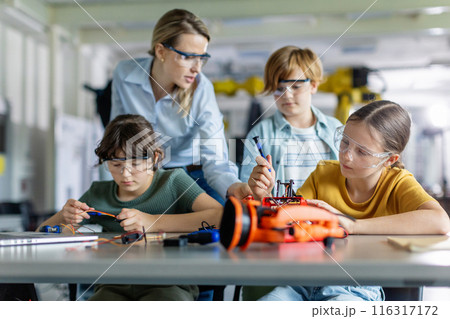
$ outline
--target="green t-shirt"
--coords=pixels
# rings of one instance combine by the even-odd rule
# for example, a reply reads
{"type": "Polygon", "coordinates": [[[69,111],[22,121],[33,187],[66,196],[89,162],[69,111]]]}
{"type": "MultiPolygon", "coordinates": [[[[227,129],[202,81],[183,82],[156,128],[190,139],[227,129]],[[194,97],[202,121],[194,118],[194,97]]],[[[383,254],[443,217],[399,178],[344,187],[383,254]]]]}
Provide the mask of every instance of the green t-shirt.
{"type": "MultiPolygon", "coordinates": [[[[118,215],[123,208],[133,208],[151,214],[179,214],[192,212],[192,204],[199,195],[204,192],[191,177],[187,175],[183,169],[168,170],[160,169],[155,172],[151,185],[142,195],[135,199],[130,201],[121,201],[117,196],[118,185],[113,181],[103,181],[93,182],[90,188],[83,194],[79,200],[96,209],[111,214],[118,215]]],[[[107,216],[91,216],[90,220],[84,220],[82,224],[98,224],[103,226],[103,231],[108,232],[123,232],[123,228],[119,224],[114,218],[107,216]]]]}

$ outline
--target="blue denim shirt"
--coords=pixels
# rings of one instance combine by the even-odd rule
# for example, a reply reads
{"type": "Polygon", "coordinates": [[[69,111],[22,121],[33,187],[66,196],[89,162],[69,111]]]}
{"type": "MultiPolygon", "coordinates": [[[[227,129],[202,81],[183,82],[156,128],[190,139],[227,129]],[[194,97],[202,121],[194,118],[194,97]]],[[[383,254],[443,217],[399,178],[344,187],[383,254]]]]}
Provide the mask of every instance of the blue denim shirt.
{"type": "Polygon", "coordinates": [[[224,133],[223,117],[217,104],[212,83],[201,73],[196,77],[197,84],[189,114],[185,117],[183,112],[179,112],[179,106],[174,103],[171,96],[167,95],[156,102],[149,78],[150,69],[152,58],[141,58],[134,60],[120,61],[113,74],[112,91],[112,102],[111,119],[121,114],[138,114],[144,116],[152,125],[155,132],[162,133],[161,140],[165,155],[163,163],[164,168],[178,167],[194,164],[201,164],[204,175],[209,185],[213,188],[224,198],[229,185],[239,181],[236,165],[229,160],[227,146],[224,133]]]}
{"type": "MultiPolygon", "coordinates": [[[[244,150],[243,159],[240,172],[240,180],[247,182],[253,169],[256,164],[255,158],[260,155],[252,138],[259,135],[264,155],[272,155],[273,165],[276,172],[276,178],[283,182],[287,179],[284,175],[284,157],[287,149],[286,145],[290,140],[294,139],[292,131],[292,127],[278,109],[275,114],[257,124],[247,135],[244,145],[244,150]]],[[[329,146],[332,154],[332,159],[338,159],[338,152],[333,143],[335,129],[343,124],[340,121],[333,117],[328,116],[324,114],[318,109],[313,106],[310,107],[317,120],[315,126],[316,133],[319,138],[329,146]]],[[[297,188],[302,185],[297,185],[297,188]]]]}

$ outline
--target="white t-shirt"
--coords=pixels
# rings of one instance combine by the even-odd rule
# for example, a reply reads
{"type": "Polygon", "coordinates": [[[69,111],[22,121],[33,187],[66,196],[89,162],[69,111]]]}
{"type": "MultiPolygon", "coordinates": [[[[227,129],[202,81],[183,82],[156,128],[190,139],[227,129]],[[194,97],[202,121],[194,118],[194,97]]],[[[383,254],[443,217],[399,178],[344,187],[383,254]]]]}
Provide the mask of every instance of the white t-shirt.
{"type": "MultiPolygon", "coordinates": [[[[301,187],[310,174],[316,167],[317,163],[321,160],[328,160],[332,158],[331,150],[328,145],[321,140],[317,135],[314,125],[308,128],[299,128],[291,127],[292,133],[295,138],[289,141],[286,146],[286,151],[284,161],[285,176],[286,180],[281,182],[288,183],[291,178],[294,182],[293,190],[295,190],[301,187]]],[[[280,193],[284,188],[285,187],[280,187],[280,193]]]]}

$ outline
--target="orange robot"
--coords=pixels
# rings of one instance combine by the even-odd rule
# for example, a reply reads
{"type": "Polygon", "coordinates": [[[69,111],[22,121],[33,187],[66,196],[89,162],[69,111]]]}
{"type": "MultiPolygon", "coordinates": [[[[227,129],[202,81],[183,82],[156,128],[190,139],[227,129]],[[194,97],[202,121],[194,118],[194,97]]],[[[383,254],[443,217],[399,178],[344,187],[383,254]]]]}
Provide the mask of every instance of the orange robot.
{"type": "Polygon", "coordinates": [[[245,250],[252,242],[281,243],[296,242],[323,241],[326,248],[331,247],[334,238],[346,238],[346,232],[339,224],[338,217],[334,214],[320,208],[308,205],[302,196],[290,196],[288,197],[270,197],[264,198],[262,203],[253,199],[241,201],[234,197],[230,197],[225,205],[220,228],[220,240],[223,246],[229,250],[239,246],[241,250],[245,250]]]}

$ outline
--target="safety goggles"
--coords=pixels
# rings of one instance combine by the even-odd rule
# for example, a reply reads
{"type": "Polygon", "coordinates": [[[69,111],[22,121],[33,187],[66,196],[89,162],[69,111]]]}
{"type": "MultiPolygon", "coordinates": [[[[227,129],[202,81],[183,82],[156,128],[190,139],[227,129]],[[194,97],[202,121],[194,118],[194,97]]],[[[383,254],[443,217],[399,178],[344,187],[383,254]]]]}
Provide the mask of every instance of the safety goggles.
{"type": "Polygon", "coordinates": [[[152,168],[151,158],[145,156],[143,157],[121,158],[104,159],[103,164],[106,170],[107,170],[112,174],[123,174],[125,168],[131,174],[136,174],[140,173],[145,172],[152,168]]]}
{"type": "Polygon", "coordinates": [[[275,90],[273,94],[276,96],[281,96],[288,92],[294,95],[295,95],[301,92],[302,88],[306,87],[310,81],[309,77],[308,79],[284,80],[280,80],[279,83],[293,83],[287,86],[280,86],[275,90]]]}
{"type": "Polygon", "coordinates": [[[390,152],[376,153],[371,151],[365,146],[360,144],[350,137],[344,133],[345,126],[341,126],[336,129],[334,137],[334,143],[338,151],[343,154],[347,153],[350,159],[356,167],[361,168],[373,168],[377,167],[387,161],[392,153],[390,152]]]}
{"type": "Polygon", "coordinates": [[[163,42],[163,46],[168,49],[176,53],[177,53],[177,55],[175,59],[179,65],[185,67],[190,68],[195,66],[199,64],[202,68],[206,64],[211,56],[207,53],[201,54],[189,53],[178,50],[169,45],[163,42]]]}

